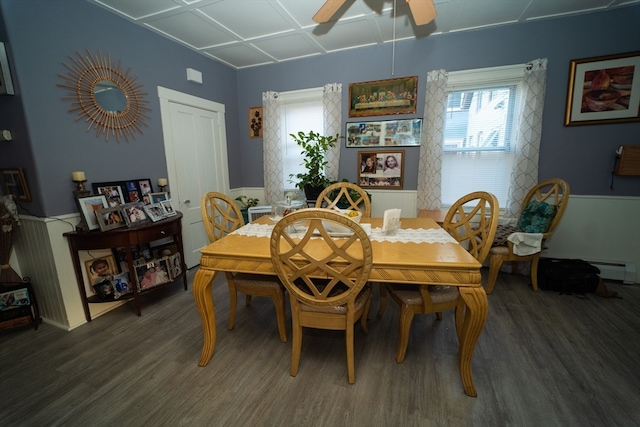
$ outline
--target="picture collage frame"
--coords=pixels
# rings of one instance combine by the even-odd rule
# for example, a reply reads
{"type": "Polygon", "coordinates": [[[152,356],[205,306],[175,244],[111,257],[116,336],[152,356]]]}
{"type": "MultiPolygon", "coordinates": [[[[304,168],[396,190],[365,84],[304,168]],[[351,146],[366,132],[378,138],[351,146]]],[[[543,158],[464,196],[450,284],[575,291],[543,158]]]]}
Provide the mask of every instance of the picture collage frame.
{"type": "Polygon", "coordinates": [[[357,156],[358,168],[358,183],[361,188],[378,188],[383,187],[386,189],[402,189],[404,176],[404,162],[405,154],[404,150],[398,150],[394,151],[359,151],[357,156]]]}

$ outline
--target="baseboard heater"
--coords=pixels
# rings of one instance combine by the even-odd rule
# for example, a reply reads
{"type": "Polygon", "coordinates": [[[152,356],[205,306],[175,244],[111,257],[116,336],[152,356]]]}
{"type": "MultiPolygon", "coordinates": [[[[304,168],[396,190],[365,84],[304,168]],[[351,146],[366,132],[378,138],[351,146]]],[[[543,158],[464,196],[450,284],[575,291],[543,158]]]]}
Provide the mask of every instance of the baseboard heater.
{"type": "Polygon", "coordinates": [[[604,279],[621,281],[626,284],[634,284],[636,280],[636,266],[632,263],[620,263],[596,261],[589,261],[589,263],[597,267],[600,271],[600,277],[604,279]]]}

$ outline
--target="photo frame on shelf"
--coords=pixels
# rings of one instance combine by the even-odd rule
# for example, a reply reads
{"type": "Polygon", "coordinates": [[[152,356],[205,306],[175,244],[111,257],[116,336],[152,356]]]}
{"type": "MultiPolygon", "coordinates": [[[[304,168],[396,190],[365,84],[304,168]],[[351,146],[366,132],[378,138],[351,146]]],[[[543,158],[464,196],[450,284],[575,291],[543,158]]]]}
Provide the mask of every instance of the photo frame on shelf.
{"type": "Polygon", "coordinates": [[[404,162],[405,154],[404,150],[398,150],[396,151],[359,151],[357,156],[358,168],[358,183],[360,187],[369,188],[403,189],[404,167],[404,162]]]}
{"type": "Polygon", "coordinates": [[[83,197],[79,197],[76,199],[82,218],[80,226],[81,229],[90,230],[88,231],[99,229],[100,227],[96,213],[99,209],[103,209],[109,207],[105,196],[101,194],[99,195],[91,195],[83,197]]]}
{"type": "Polygon", "coordinates": [[[140,196],[142,197],[153,192],[153,189],[152,184],[150,179],[140,179],[142,180],[138,180],[138,185],[140,192],[140,196]]]}
{"type": "Polygon", "coordinates": [[[161,202],[160,203],[163,207],[165,211],[166,216],[169,217],[177,215],[177,212],[173,206],[171,199],[168,199],[161,202]]]}
{"type": "Polygon", "coordinates": [[[162,201],[166,201],[168,198],[168,194],[165,192],[158,192],[156,193],[149,193],[150,199],[150,203],[152,204],[161,203],[162,201]]]}
{"type": "Polygon", "coordinates": [[[416,109],[418,76],[412,76],[410,77],[398,78],[349,84],[349,98],[350,102],[349,113],[348,117],[360,117],[399,114],[414,114],[416,109]]]}
{"type": "Polygon", "coordinates": [[[255,106],[249,108],[248,116],[249,130],[249,138],[263,138],[263,106],[255,106]]]}
{"type": "Polygon", "coordinates": [[[111,301],[115,298],[114,294],[114,290],[113,283],[109,280],[105,280],[101,282],[92,285],[94,291],[102,300],[107,301],[111,301]]]}
{"type": "Polygon", "coordinates": [[[152,254],[154,258],[161,258],[170,257],[178,252],[178,247],[176,243],[170,243],[158,246],[152,248],[152,254]]]}
{"type": "Polygon", "coordinates": [[[111,278],[119,273],[114,255],[107,255],[105,256],[98,257],[85,261],[85,269],[87,276],[87,278],[92,286],[103,282],[106,280],[111,280],[111,278]]]}
{"type": "Polygon", "coordinates": [[[153,204],[144,205],[143,207],[145,212],[152,222],[156,222],[166,218],[165,208],[159,203],[151,203],[153,204]]]}
{"type": "Polygon", "coordinates": [[[170,270],[172,280],[176,280],[183,272],[182,263],[182,258],[180,252],[176,252],[168,259],[170,270]]]}
{"type": "Polygon", "coordinates": [[[572,60],[570,64],[569,83],[565,117],[565,126],[619,123],[640,121],[640,51],[572,60]]]}
{"type": "Polygon", "coordinates": [[[122,211],[124,216],[127,227],[133,227],[141,225],[150,222],[150,220],[144,210],[144,204],[141,202],[135,202],[133,203],[128,203],[122,206],[122,211]]]}
{"type": "Polygon", "coordinates": [[[114,206],[116,207],[111,207],[100,209],[96,211],[97,218],[101,231],[107,231],[118,228],[122,227],[126,227],[126,222],[123,216],[120,206],[114,206]]]}
{"type": "Polygon", "coordinates": [[[347,135],[346,142],[346,147],[379,147],[402,146],[419,146],[422,127],[422,119],[405,119],[403,120],[373,121],[371,122],[347,122],[345,135],[347,135]]]}
{"type": "Polygon", "coordinates": [[[0,178],[4,194],[8,195],[12,195],[19,201],[23,201],[27,202],[32,200],[26,180],[23,168],[9,168],[5,169],[0,169],[0,178]]]}
{"type": "Polygon", "coordinates": [[[171,280],[169,273],[169,266],[168,259],[156,259],[135,267],[136,273],[137,285],[139,290],[144,290],[163,284],[170,282],[171,280]]]}
{"type": "Polygon", "coordinates": [[[101,183],[93,183],[92,187],[94,194],[104,194],[110,207],[119,206],[125,204],[125,191],[123,191],[124,186],[124,182],[105,182],[101,183]]]}
{"type": "Polygon", "coordinates": [[[131,294],[133,291],[130,281],[129,274],[126,272],[114,276],[112,281],[113,289],[114,293],[113,294],[115,300],[120,299],[128,294],[131,294]]]}

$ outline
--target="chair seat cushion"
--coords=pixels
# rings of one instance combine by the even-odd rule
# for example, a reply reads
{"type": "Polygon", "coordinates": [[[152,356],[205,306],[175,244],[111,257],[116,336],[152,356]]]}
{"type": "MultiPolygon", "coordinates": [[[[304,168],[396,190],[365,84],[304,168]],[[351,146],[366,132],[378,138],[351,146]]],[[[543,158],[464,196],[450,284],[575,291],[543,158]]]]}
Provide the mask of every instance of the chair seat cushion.
{"type": "Polygon", "coordinates": [[[544,202],[536,200],[531,200],[525,207],[518,221],[517,226],[522,232],[531,233],[546,233],[548,230],[558,210],[557,206],[544,202]]]}
{"type": "MultiPolygon", "coordinates": [[[[341,314],[346,314],[347,309],[347,305],[333,306],[313,306],[302,303],[300,303],[300,307],[301,311],[314,312],[324,313],[341,314]]],[[[366,284],[365,286],[356,298],[355,303],[355,310],[357,311],[361,309],[364,305],[371,295],[371,288],[370,284],[366,284]]]]}
{"type": "MultiPolygon", "coordinates": [[[[394,284],[388,287],[390,293],[394,295],[406,305],[423,305],[422,295],[419,289],[418,285],[394,284]]],[[[429,288],[429,293],[433,304],[438,304],[455,300],[459,295],[458,287],[454,286],[431,285],[429,288]]]]}
{"type": "Polygon", "coordinates": [[[518,232],[522,232],[522,230],[517,227],[508,225],[498,225],[496,231],[495,237],[492,246],[507,246],[507,240],[509,236],[513,233],[518,232]]]}

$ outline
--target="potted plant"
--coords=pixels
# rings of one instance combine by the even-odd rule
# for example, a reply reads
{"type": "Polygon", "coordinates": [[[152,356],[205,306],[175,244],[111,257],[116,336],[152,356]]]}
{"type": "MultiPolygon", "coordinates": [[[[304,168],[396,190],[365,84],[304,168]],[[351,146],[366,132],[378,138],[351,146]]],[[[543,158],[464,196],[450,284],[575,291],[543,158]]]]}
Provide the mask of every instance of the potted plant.
{"type": "Polygon", "coordinates": [[[253,207],[258,205],[259,199],[255,198],[249,198],[243,195],[235,198],[236,202],[237,201],[244,219],[245,223],[248,223],[248,208],[253,207]]]}
{"type": "Polygon", "coordinates": [[[326,156],[327,152],[336,145],[339,135],[331,136],[324,136],[312,131],[305,133],[301,131],[296,134],[290,134],[294,141],[302,148],[303,162],[306,172],[290,175],[290,182],[295,182],[297,188],[304,190],[307,200],[315,200],[323,189],[332,182],[325,175],[325,168],[328,163],[326,156]],[[297,183],[292,179],[296,177],[297,183]]]}

